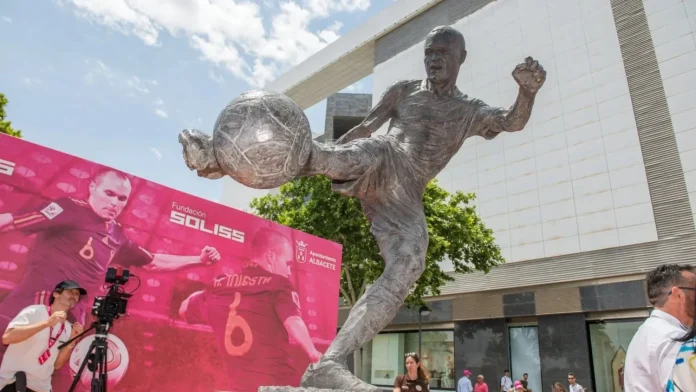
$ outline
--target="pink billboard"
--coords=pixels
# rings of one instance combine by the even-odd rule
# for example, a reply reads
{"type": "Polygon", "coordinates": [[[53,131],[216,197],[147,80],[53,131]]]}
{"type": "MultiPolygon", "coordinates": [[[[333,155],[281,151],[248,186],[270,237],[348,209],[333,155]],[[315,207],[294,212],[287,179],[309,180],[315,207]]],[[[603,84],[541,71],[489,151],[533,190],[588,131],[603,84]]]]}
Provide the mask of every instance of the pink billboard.
{"type": "MultiPolygon", "coordinates": [[[[262,385],[298,385],[305,368],[322,354],[336,334],[341,257],[341,245],[73,156],[0,134],[0,333],[22,308],[34,304],[46,304],[56,283],[67,279],[76,281],[89,292],[69,314],[70,321],[91,325],[93,297],[104,295],[105,274],[109,267],[125,268],[135,275],[123,288],[134,293],[128,302],[127,315],[116,320],[110,331],[108,361],[109,391],[255,391],[262,385]]],[[[76,347],[68,364],[53,375],[53,391],[66,392],[92,340],[88,334],[76,347]]],[[[84,371],[81,390],[89,390],[90,371],[84,371]]]]}

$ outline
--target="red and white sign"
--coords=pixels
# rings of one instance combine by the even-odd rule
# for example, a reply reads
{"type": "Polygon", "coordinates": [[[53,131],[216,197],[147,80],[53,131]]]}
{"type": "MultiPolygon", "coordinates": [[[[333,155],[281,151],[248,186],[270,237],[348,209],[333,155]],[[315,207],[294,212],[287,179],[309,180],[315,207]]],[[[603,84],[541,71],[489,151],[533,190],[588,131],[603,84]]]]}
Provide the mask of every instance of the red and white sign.
{"type": "MultiPolygon", "coordinates": [[[[110,267],[125,267],[141,279],[132,278],[124,289],[133,290],[141,283],[128,304],[128,315],[117,320],[110,331],[108,361],[110,391],[255,391],[260,385],[297,385],[313,354],[287,324],[304,325],[316,350],[323,352],[336,335],[341,255],[341,245],[208,201],[64,153],[0,134],[0,328],[4,332],[8,321],[27,305],[47,302],[56,283],[65,279],[75,280],[89,292],[70,313],[69,320],[91,324],[93,297],[102,294],[106,270],[110,267]]],[[[53,376],[54,391],[67,391],[93,336],[88,336],[77,346],[67,366],[53,376]]],[[[83,390],[89,390],[89,377],[83,376],[83,390]]]]}

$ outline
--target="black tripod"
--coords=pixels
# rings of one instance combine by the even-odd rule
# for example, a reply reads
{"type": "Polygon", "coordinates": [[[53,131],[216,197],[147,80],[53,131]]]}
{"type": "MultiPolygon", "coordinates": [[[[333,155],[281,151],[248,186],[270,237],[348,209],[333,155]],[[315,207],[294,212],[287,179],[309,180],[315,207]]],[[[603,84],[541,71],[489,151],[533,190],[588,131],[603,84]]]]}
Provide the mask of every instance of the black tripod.
{"type": "Polygon", "coordinates": [[[107,392],[107,358],[108,344],[107,339],[109,330],[111,326],[111,321],[94,321],[90,327],[79,335],[59,346],[59,350],[78,339],[90,331],[94,329],[96,330],[95,336],[88,350],[78,371],[75,376],[68,392],[73,392],[81,377],[86,366],[92,373],[91,392],[107,392]]]}

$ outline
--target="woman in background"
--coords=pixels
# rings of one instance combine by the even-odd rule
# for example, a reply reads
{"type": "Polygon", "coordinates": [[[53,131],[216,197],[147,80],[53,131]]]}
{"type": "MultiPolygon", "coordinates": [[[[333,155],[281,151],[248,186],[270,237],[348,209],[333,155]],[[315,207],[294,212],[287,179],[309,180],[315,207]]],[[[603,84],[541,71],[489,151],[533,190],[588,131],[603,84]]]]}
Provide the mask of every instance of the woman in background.
{"type": "Polygon", "coordinates": [[[553,392],[568,392],[566,388],[560,382],[556,382],[552,387],[553,387],[553,392]]]}
{"type": "Polygon", "coordinates": [[[397,376],[394,383],[393,392],[429,392],[429,379],[421,363],[419,356],[415,353],[409,353],[405,355],[405,366],[407,371],[406,374],[397,376]]]}

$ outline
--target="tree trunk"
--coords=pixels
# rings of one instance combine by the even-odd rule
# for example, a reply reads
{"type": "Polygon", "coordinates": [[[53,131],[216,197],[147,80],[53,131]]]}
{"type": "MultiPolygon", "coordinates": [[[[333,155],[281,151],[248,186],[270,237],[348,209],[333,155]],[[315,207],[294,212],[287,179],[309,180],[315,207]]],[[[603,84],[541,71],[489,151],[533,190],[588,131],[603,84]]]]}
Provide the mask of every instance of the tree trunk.
{"type": "Polygon", "coordinates": [[[353,352],[353,362],[354,374],[357,378],[362,379],[362,348],[359,348],[353,352]]]}

